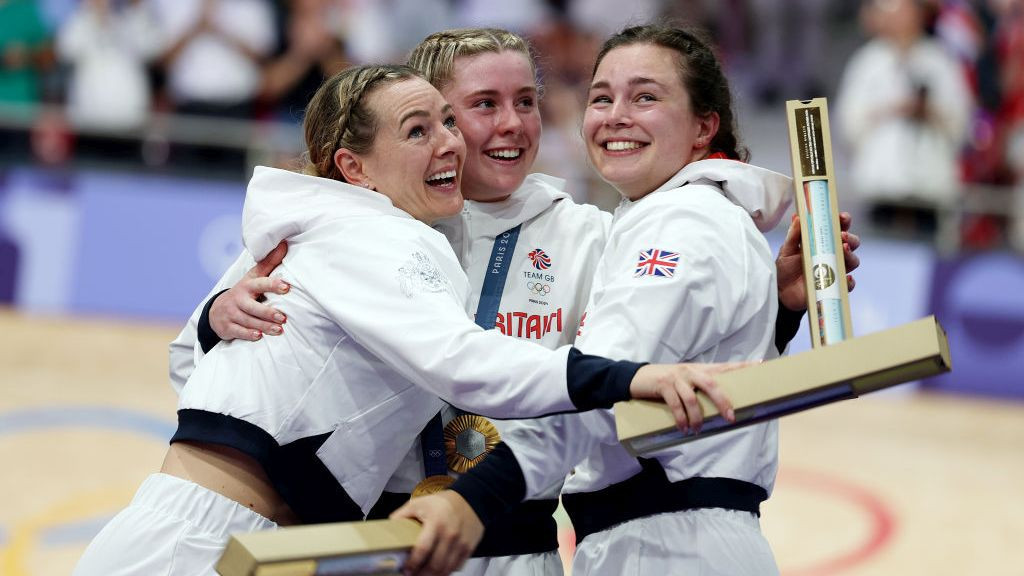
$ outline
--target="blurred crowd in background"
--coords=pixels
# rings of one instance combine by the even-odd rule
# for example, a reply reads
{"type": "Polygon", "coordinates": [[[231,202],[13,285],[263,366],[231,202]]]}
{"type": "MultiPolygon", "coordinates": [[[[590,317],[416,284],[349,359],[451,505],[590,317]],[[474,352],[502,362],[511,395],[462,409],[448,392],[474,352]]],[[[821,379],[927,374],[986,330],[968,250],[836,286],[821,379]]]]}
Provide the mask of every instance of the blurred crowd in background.
{"type": "Polygon", "coordinates": [[[719,48],[742,108],[779,114],[786,98],[830,97],[834,142],[846,154],[849,192],[865,209],[861,226],[885,233],[924,237],[961,248],[1024,247],[1024,0],[345,0],[0,0],[0,166],[33,164],[50,167],[88,166],[245,180],[254,164],[291,165],[301,152],[300,125],[304,106],[323,78],[353,63],[399,61],[428,33],[456,26],[500,26],[529,37],[540,58],[545,130],[536,170],[567,178],[572,195],[610,209],[617,200],[589,171],[578,133],[594,54],[603,39],[627,23],[667,18],[703,24],[719,48]]]}

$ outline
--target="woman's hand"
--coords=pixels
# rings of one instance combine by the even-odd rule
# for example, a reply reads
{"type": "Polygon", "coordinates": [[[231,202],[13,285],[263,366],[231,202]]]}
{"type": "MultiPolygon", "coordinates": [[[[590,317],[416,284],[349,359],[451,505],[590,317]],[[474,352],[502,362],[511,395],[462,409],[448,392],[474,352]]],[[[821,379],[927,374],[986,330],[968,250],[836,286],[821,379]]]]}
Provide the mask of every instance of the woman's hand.
{"type": "Polygon", "coordinates": [[[211,306],[209,312],[210,326],[220,339],[226,341],[237,339],[253,341],[258,340],[265,334],[277,335],[282,333],[286,317],[282,312],[262,303],[265,293],[270,292],[285,294],[289,291],[290,285],[282,279],[269,277],[270,273],[280,265],[288,249],[286,242],[282,241],[278,246],[246,273],[244,277],[230,289],[219,295],[211,306]]]}
{"type": "MultiPolygon", "coordinates": [[[[794,215],[785,240],[781,247],[776,261],[778,292],[780,303],[788,309],[795,312],[807,310],[807,295],[801,247],[801,228],[799,218],[794,215]]],[[[839,217],[848,290],[852,291],[855,287],[855,280],[850,273],[860,265],[860,258],[854,253],[860,246],[860,237],[849,231],[852,223],[852,216],[846,212],[840,212],[839,217]]]]}
{"type": "Polygon", "coordinates": [[[630,396],[635,399],[662,400],[670,407],[680,430],[698,433],[703,423],[704,415],[696,396],[696,390],[702,391],[713,403],[723,418],[730,422],[736,421],[731,402],[714,380],[715,374],[755,364],[757,362],[735,362],[716,364],[648,364],[639,369],[630,384],[630,396]]]}
{"type": "Polygon", "coordinates": [[[422,523],[422,530],[402,571],[405,576],[443,576],[459,569],[472,553],[482,537],[484,526],[464,498],[454,491],[444,490],[435,494],[414,498],[391,514],[389,518],[409,518],[422,523]]]}

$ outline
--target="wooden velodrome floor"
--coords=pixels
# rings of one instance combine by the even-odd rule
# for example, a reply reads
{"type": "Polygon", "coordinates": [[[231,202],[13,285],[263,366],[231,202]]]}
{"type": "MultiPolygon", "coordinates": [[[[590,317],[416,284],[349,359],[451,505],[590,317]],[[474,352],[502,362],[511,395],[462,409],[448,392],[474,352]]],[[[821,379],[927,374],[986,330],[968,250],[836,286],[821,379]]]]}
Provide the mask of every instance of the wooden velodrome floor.
{"type": "MultiPolygon", "coordinates": [[[[765,507],[762,524],[786,576],[865,575],[1024,575],[1024,404],[912,393],[875,395],[784,418],[782,426],[781,469],[774,495],[765,507]]],[[[140,480],[158,467],[173,425],[174,398],[166,378],[166,347],[178,327],[22,315],[0,309],[0,546],[0,576],[35,576],[68,574],[93,532],[129,499],[140,480]]]]}

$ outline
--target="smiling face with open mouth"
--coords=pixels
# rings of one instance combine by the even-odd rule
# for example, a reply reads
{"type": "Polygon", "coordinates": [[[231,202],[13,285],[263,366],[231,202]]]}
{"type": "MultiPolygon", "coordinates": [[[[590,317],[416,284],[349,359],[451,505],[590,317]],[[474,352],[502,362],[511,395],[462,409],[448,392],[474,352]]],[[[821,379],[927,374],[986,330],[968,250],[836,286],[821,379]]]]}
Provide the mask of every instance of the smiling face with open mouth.
{"type": "Polygon", "coordinates": [[[520,186],[530,171],[536,157],[542,129],[538,103],[538,92],[532,67],[527,55],[516,51],[483,53],[455,58],[452,79],[441,91],[453,106],[468,149],[462,190],[465,198],[485,202],[505,199],[520,186]]]}
{"type": "Polygon", "coordinates": [[[377,119],[377,133],[372,149],[361,158],[366,178],[365,184],[390,198],[394,205],[417,219],[429,224],[439,219],[457,214],[462,208],[463,200],[460,188],[460,177],[465,156],[465,145],[457,127],[452,108],[435,88],[419,77],[390,84],[370,94],[369,105],[377,119]]]}
{"type": "Polygon", "coordinates": [[[679,58],[674,50],[651,44],[634,44],[615,48],[607,53],[595,71],[588,97],[588,104],[584,117],[583,132],[590,159],[602,178],[617,188],[623,196],[635,200],[653,191],[686,165],[705,156],[718,125],[717,114],[703,118],[693,113],[690,97],[682,82],[679,58]]]}

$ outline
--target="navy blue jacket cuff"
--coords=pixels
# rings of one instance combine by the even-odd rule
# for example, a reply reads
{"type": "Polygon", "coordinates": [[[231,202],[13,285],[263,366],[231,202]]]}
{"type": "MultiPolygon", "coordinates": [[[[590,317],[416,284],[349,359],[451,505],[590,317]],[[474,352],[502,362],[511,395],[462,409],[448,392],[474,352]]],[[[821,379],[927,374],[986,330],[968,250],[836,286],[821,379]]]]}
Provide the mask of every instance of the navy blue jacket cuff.
{"type": "Polygon", "coordinates": [[[221,341],[220,337],[215,333],[210,324],[209,317],[210,309],[215,300],[228,289],[219,292],[209,299],[203,309],[200,317],[198,321],[197,332],[197,337],[204,354],[209,352],[215,345],[221,341]]]}
{"type": "Polygon", "coordinates": [[[630,399],[629,387],[634,375],[645,363],[625,361],[613,361],[603,357],[583,354],[573,347],[569,353],[567,364],[567,374],[568,392],[571,400],[579,412],[599,408],[611,408],[616,402],[630,399]]]}

